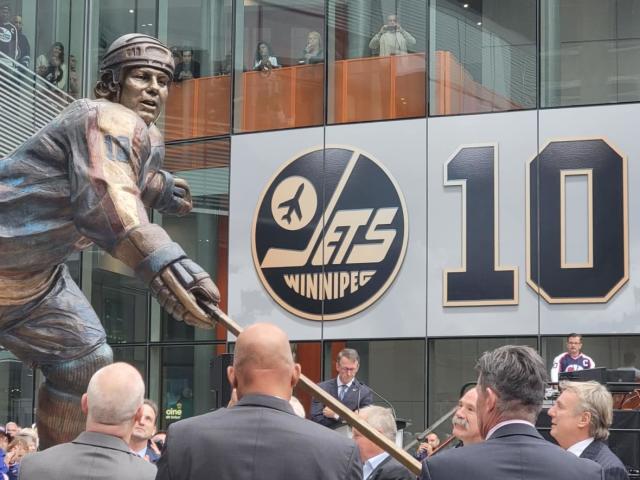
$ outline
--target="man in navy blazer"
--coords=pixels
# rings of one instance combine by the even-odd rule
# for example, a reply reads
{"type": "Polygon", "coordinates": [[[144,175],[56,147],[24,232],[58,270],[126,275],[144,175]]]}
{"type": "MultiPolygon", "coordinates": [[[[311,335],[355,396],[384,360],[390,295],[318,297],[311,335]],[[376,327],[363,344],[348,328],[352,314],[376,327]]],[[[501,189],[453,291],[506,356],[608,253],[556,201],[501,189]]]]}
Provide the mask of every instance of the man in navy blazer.
{"type": "MultiPolygon", "coordinates": [[[[350,348],[346,348],[339,351],[336,361],[337,377],[320,383],[318,386],[339,400],[349,408],[354,411],[372,404],[373,398],[371,389],[355,378],[359,368],[360,362],[359,356],[356,350],[350,348]]],[[[339,426],[343,423],[335,412],[330,407],[325,406],[314,398],[311,405],[310,419],[315,422],[333,429],[339,426]]]]}
{"type": "Polygon", "coordinates": [[[613,405],[612,396],[604,386],[596,382],[564,382],[560,384],[562,392],[555,404],[548,412],[551,419],[551,434],[561,447],[581,458],[590,459],[601,465],[604,471],[604,480],[628,480],[629,476],[623,464],[604,442],[609,437],[609,428],[613,419],[613,405]]]}
{"type": "Polygon", "coordinates": [[[529,347],[508,345],[483,354],[476,366],[479,375],[477,389],[478,394],[477,411],[479,430],[484,442],[446,451],[423,461],[421,480],[459,480],[463,479],[484,480],[506,479],[533,480],[561,479],[566,480],[603,480],[602,468],[594,462],[581,459],[544,440],[534,427],[534,422],[541,409],[547,376],[544,362],[537,352],[529,347]]]}

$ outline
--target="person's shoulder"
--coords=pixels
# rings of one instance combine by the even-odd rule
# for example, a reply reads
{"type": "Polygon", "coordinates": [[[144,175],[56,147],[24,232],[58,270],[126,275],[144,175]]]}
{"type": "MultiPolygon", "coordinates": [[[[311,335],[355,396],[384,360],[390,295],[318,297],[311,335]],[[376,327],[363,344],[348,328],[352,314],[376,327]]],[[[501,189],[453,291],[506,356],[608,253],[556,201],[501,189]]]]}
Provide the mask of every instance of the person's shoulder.
{"type": "Polygon", "coordinates": [[[174,437],[179,434],[195,432],[204,430],[218,419],[226,415],[229,409],[227,408],[220,408],[214,411],[184,419],[171,424],[168,429],[168,434],[174,437]]]}

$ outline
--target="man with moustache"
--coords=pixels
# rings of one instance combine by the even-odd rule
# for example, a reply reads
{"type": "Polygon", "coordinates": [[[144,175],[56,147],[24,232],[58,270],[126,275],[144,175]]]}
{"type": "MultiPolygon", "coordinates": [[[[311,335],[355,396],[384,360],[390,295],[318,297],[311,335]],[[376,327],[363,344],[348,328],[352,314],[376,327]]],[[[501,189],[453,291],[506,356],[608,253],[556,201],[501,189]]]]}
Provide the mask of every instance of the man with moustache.
{"type": "Polygon", "coordinates": [[[593,460],[603,467],[605,480],[629,480],[628,472],[620,460],[609,448],[605,442],[609,435],[609,431],[613,418],[613,402],[612,397],[606,387],[594,381],[588,382],[561,382],[562,393],[548,412],[551,422],[551,429],[550,433],[562,448],[579,457],[593,460]]]}
{"type": "Polygon", "coordinates": [[[459,480],[463,479],[486,480],[504,479],[535,480],[561,479],[566,480],[602,480],[602,468],[594,462],[579,459],[558,447],[544,440],[535,428],[534,423],[541,409],[547,377],[544,362],[537,352],[529,347],[508,345],[483,354],[475,367],[479,374],[477,388],[477,412],[479,431],[485,441],[459,449],[452,449],[424,460],[421,476],[421,480],[459,480]]]}
{"type": "MultiPolygon", "coordinates": [[[[470,388],[459,400],[457,409],[452,417],[452,435],[460,441],[454,446],[457,447],[474,444],[482,441],[478,427],[476,410],[477,392],[476,388],[470,388]]],[[[416,458],[422,460],[428,456],[430,456],[435,448],[431,444],[427,435],[427,442],[420,444],[416,453],[416,458]]]]}

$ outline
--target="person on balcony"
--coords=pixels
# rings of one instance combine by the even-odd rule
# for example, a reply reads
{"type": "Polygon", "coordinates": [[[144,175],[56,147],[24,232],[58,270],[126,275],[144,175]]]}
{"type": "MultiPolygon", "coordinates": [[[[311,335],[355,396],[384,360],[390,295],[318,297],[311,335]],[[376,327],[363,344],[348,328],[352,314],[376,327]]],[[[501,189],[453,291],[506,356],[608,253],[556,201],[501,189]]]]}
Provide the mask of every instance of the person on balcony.
{"type": "Polygon", "coordinates": [[[280,68],[276,57],[272,55],[270,46],[265,42],[260,41],[258,44],[256,50],[254,68],[252,68],[256,71],[268,71],[274,68],[280,68]]]}
{"type": "Polygon", "coordinates": [[[413,47],[416,43],[416,39],[401,26],[396,15],[391,14],[387,18],[387,23],[374,35],[369,44],[369,48],[373,51],[377,51],[380,56],[400,55],[407,54],[409,47],[413,47]]]}
{"type": "Polygon", "coordinates": [[[307,37],[307,43],[304,49],[303,57],[297,62],[300,64],[313,64],[322,63],[324,60],[324,53],[322,47],[322,42],[320,33],[316,31],[310,31],[307,37]]]}

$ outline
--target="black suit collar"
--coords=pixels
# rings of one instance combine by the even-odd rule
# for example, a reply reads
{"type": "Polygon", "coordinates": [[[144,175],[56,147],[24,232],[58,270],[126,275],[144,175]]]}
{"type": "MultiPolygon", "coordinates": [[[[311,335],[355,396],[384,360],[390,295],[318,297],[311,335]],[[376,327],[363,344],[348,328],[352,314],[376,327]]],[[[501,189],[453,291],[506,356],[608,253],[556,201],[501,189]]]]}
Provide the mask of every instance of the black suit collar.
{"type": "Polygon", "coordinates": [[[543,438],[537,430],[533,427],[527,424],[519,423],[515,423],[513,424],[509,424],[501,427],[493,433],[489,440],[511,436],[516,435],[525,435],[537,438],[543,441],[543,438]]]}
{"type": "Polygon", "coordinates": [[[283,399],[277,397],[266,395],[256,394],[244,395],[238,402],[236,406],[260,406],[279,410],[294,415],[295,414],[289,402],[283,399]]]}

